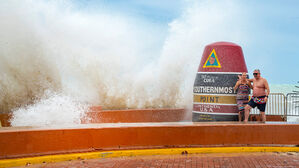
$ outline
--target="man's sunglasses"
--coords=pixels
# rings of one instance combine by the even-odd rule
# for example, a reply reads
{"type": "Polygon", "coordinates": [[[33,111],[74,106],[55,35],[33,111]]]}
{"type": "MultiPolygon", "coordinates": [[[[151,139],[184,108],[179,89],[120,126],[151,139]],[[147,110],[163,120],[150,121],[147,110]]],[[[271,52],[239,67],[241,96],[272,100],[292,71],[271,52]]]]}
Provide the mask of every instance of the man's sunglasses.
{"type": "Polygon", "coordinates": [[[253,73],[253,75],[258,75],[258,73],[253,73]]]}

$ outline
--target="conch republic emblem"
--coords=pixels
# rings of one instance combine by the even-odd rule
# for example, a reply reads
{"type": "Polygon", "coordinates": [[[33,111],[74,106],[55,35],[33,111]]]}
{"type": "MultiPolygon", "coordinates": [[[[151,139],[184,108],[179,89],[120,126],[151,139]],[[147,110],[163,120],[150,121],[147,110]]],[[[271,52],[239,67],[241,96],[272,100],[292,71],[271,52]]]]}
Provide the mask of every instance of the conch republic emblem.
{"type": "Polygon", "coordinates": [[[217,42],[208,45],[205,47],[195,80],[193,90],[193,100],[192,121],[196,122],[199,121],[238,121],[238,109],[236,99],[236,94],[233,88],[238,79],[238,75],[241,75],[242,72],[248,72],[243,54],[242,49],[239,45],[229,42],[217,42]]]}
{"type": "Polygon", "coordinates": [[[204,68],[214,67],[215,68],[221,68],[221,64],[220,64],[219,60],[215,51],[215,49],[213,49],[205,63],[203,67],[204,68]]]}

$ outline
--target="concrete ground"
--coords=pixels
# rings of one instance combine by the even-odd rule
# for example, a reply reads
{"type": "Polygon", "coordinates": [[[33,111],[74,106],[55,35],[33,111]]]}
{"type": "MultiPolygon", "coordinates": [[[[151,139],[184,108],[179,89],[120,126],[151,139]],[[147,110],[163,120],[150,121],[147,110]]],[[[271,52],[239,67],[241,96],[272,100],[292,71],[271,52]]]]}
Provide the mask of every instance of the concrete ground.
{"type": "Polygon", "coordinates": [[[299,168],[299,153],[291,152],[286,153],[228,153],[220,154],[216,153],[210,154],[193,154],[171,155],[145,156],[124,157],[116,158],[95,159],[79,160],[75,160],[62,162],[52,163],[45,163],[41,164],[29,165],[22,167],[31,168],[82,168],[80,167],[88,168],[93,168],[97,167],[102,168],[198,168],[202,167],[215,168],[265,168],[263,167],[272,168],[299,168]]]}

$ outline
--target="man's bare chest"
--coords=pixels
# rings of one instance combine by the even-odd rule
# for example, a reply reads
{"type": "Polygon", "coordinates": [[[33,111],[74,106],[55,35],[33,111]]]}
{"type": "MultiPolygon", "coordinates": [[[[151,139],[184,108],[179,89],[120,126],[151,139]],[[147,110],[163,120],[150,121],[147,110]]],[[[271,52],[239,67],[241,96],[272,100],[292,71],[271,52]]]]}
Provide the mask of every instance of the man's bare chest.
{"type": "Polygon", "coordinates": [[[261,88],[265,88],[265,84],[264,84],[263,80],[257,80],[259,81],[254,81],[253,83],[253,87],[261,88]]]}

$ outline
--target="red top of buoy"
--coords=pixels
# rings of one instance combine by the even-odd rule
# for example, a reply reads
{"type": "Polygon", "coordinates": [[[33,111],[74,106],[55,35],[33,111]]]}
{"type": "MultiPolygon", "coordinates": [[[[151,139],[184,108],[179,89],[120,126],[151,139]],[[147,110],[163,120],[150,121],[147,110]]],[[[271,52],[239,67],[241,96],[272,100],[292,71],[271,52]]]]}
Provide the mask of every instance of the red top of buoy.
{"type": "Polygon", "coordinates": [[[201,61],[198,71],[199,72],[248,72],[247,68],[243,54],[242,49],[239,45],[229,42],[217,42],[210,44],[205,47],[201,61]]]}

